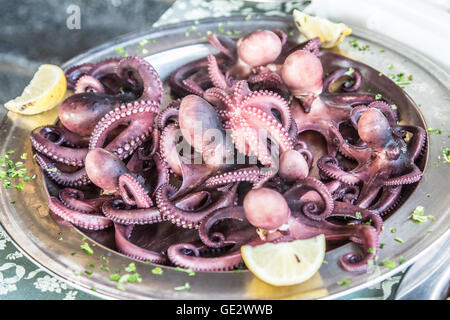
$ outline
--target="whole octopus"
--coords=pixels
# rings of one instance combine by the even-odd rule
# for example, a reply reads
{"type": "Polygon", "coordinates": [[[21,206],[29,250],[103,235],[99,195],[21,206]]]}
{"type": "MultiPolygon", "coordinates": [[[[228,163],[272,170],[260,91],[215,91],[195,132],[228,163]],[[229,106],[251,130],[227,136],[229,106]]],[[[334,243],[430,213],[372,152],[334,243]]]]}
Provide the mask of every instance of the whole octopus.
{"type": "Polygon", "coordinates": [[[217,53],[186,64],[174,71],[167,80],[174,100],[162,108],[163,84],[157,72],[145,59],[138,57],[115,58],[76,66],[66,71],[68,88],[75,92],[59,106],[59,118],[56,124],[37,128],[31,132],[30,138],[39,166],[59,188],[59,194],[50,195],[48,205],[55,219],[94,232],[113,229],[115,250],[135,259],[201,271],[225,271],[243,267],[240,246],[305,239],[324,233],[328,244],[350,241],[360,247],[359,252],[351,252],[340,258],[340,265],[348,271],[364,272],[377,254],[384,217],[400,205],[403,185],[417,183],[423,174],[415,161],[423,154],[427,133],[419,126],[398,125],[399,116],[388,99],[379,99],[374,94],[360,90],[370,68],[358,62],[320,49],[321,42],[318,38],[299,44],[288,42],[286,34],[278,30],[257,30],[236,40],[213,34],[207,38],[217,53]],[[325,151],[318,156],[311,142],[303,139],[305,132],[314,132],[325,140],[325,151]]]}

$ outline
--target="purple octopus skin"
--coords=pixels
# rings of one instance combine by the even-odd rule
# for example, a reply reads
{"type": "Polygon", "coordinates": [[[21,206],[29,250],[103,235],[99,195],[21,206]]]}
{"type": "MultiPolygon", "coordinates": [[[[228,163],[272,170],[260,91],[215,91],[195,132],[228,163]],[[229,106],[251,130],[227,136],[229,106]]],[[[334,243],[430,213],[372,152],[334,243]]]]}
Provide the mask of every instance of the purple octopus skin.
{"type": "Polygon", "coordinates": [[[75,135],[67,132],[62,128],[54,126],[45,126],[43,127],[39,127],[33,130],[30,135],[30,140],[33,148],[47,157],[57,162],[66,164],[67,165],[83,167],[84,163],[84,160],[87,154],[88,150],[87,148],[74,148],[73,143],[81,142],[82,140],[75,141],[75,135]]]}
{"type": "Polygon", "coordinates": [[[131,153],[143,143],[152,132],[154,127],[154,120],[159,112],[159,105],[149,100],[140,100],[132,103],[123,104],[103,116],[97,123],[90,137],[89,149],[99,148],[103,148],[118,155],[122,159],[128,157],[131,153]],[[122,132],[106,145],[106,140],[110,132],[127,123],[130,123],[122,132]]]}
{"type": "Polygon", "coordinates": [[[356,147],[345,142],[341,143],[340,151],[349,157],[353,158],[358,162],[358,166],[350,171],[344,171],[338,167],[337,159],[332,157],[323,157],[318,162],[319,169],[324,174],[332,178],[351,185],[363,183],[360,196],[356,203],[361,206],[368,207],[374,200],[383,186],[395,186],[414,183],[421,179],[422,173],[414,162],[425,144],[426,133],[424,129],[417,127],[402,127],[406,130],[413,132],[414,136],[409,145],[402,139],[395,136],[386,118],[381,111],[375,108],[368,108],[358,120],[358,133],[361,139],[365,143],[366,147],[356,147]]]}
{"type": "Polygon", "coordinates": [[[351,241],[361,247],[361,254],[353,252],[341,256],[340,265],[350,272],[364,272],[377,253],[384,215],[396,209],[402,201],[402,185],[419,182],[422,173],[415,161],[423,154],[427,136],[422,128],[410,125],[398,125],[399,115],[391,106],[391,99],[401,106],[409,103],[402,90],[386,77],[378,77],[378,71],[360,63],[320,49],[320,38],[299,45],[288,42],[286,34],[280,30],[258,30],[235,41],[223,36],[210,35],[207,40],[220,52],[186,64],[173,72],[168,81],[172,94],[180,99],[173,101],[161,112],[162,83],[155,69],[140,57],[115,58],[72,68],[66,72],[69,87],[80,92],[65,100],[60,109],[60,125],[38,128],[32,132],[31,139],[38,163],[50,178],[63,188],[59,194],[52,194],[49,200],[50,210],[63,220],[83,229],[102,230],[114,226],[115,249],[132,258],[201,271],[234,270],[242,261],[240,246],[309,238],[323,233],[328,241],[351,241]],[[174,225],[176,236],[161,249],[150,251],[141,238],[135,243],[130,235],[140,236],[139,225],[174,225]],[[327,152],[315,163],[316,152],[299,136],[306,131],[316,131],[325,138],[327,152]],[[286,203],[286,209],[267,224],[254,220],[269,204],[286,203]],[[224,164],[227,157],[236,151],[248,157],[256,157],[257,165],[224,164]],[[220,134],[221,142],[211,138],[198,142],[194,136],[194,129],[215,129],[220,134]],[[278,160],[269,153],[267,139],[279,148],[278,160]],[[367,90],[375,88],[387,90],[380,101],[367,90]],[[194,150],[194,156],[179,152],[179,145],[194,150]],[[271,232],[261,239],[256,228],[271,232]],[[225,140],[225,130],[231,130],[232,140],[225,140]],[[64,171],[64,165],[71,165],[74,170],[64,171]],[[311,173],[316,165],[318,169],[317,177],[311,173]],[[198,153],[202,163],[196,163],[198,153]]]}
{"type": "Polygon", "coordinates": [[[94,92],[87,92],[73,95],[64,100],[58,110],[59,114],[59,119],[64,126],[69,130],[81,136],[89,136],[92,132],[100,119],[110,111],[114,110],[121,102],[120,97],[96,93],[94,92]]]}
{"type": "Polygon", "coordinates": [[[121,159],[112,153],[104,149],[96,148],[89,151],[86,157],[86,171],[89,178],[95,185],[110,192],[119,192],[119,177],[124,174],[129,173],[129,171],[121,159]]]}

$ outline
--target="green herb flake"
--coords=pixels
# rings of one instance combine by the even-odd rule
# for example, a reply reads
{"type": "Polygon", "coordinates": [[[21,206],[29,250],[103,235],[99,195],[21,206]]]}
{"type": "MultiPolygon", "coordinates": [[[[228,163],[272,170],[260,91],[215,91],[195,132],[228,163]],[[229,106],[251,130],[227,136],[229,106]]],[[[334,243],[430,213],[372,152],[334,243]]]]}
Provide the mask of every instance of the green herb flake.
{"type": "Polygon", "coordinates": [[[382,249],[386,246],[385,245],[384,243],[380,243],[379,246],[380,249],[382,249]]]}
{"type": "Polygon", "coordinates": [[[16,204],[16,201],[14,200],[9,202],[11,203],[9,204],[14,204],[12,205],[16,204]]]}
{"type": "Polygon", "coordinates": [[[359,211],[355,213],[357,219],[362,219],[363,217],[361,213],[361,211],[360,213],[359,211]]]}
{"type": "Polygon", "coordinates": [[[351,67],[349,68],[348,69],[344,74],[350,76],[354,73],[355,69],[354,71],[354,68],[351,67]]]}
{"type": "Polygon", "coordinates": [[[131,263],[126,267],[123,269],[127,272],[134,272],[136,271],[136,267],[135,263],[131,262],[133,263],[131,263]]]}
{"type": "Polygon", "coordinates": [[[346,286],[350,285],[351,281],[350,279],[345,279],[347,280],[343,280],[336,283],[340,286],[346,286]]]}
{"type": "Polygon", "coordinates": [[[250,14],[245,17],[245,21],[249,21],[252,17],[252,15],[250,14]]]}
{"type": "Polygon", "coordinates": [[[376,94],[375,97],[376,100],[378,100],[382,99],[382,95],[380,94],[376,94]]]}
{"type": "Polygon", "coordinates": [[[196,273],[191,269],[185,269],[180,267],[176,267],[175,270],[183,272],[185,272],[190,276],[195,276],[196,273]]]}
{"type": "Polygon", "coordinates": [[[125,49],[122,47],[116,47],[115,50],[116,53],[120,55],[121,54],[125,53],[125,49]]]}
{"type": "Polygon", "coordinates": [[[414,223],[418,224],[423,223],[428,221],[428,219],[435,220],[435,217],[431,215],[424,216],[424,207],[422,206],[417,206],[409,217],[414,223]]]}
{"type": "Polygon", "coordinates": [[[450,163],[450,148],[444,147],[443,147],[442,151],[444,162],[445,163],[450,163]]]}
{"type": "Polygon", "coordinates": [[[235,273],[242,273],[242,270],[238,269],[236,269],[231,272],[235,273]]]}
{"type": "Polygon", "coordinates": [[[10,150],[6,152],[7,155],[11,155],[16,152],[14,150],[10,150]]]}
{"type": "Polygon", "coordinates": [[[427,132],[430,134],[435,134],[433,133],[442,134],[443,131],[441,129],[437,129],[430,127],[428,129],[427,127],[427,132]]]}
{"type": "Polygon", "coordinates": [[[85,272],[84,270],[85,274],[89,275],[90,276],[94,273],[90,270],[85,270],[85,272]]]}
{"type": "Polygon", "coordinates": [[[387,267],[392,270],[393,269],[394,269],[396,265],[395,261],[390,261],[392,260],[385,259],[383,262],[383,266],[387,267]]]}
{"type": "Polygon", "coordinates": [[[376,253],[376,249],[374,248],[370,248],[366,251],[369,253],[374,254],[376,253]]]}
{"type": "Polygon", "coordinates": [[[201,24],[200,23],[199,20],[194,20],[194,24],[197,25],[201,24]]]}
{"type": "Polygon", "coordinates": [[[379,50],[381,51],[379,52],[384,53],[385,51],[385,49],[383,48],[379,50]]]}
{"type": "Polygon", "coordinates": [[[23,183],[21,184],[15,185],[15,188],[20,191],[23,191],[25,186],[23,183]]]}
{"type": "Polygon", "coordinates": [[[23,160],[27,160],[27,153],[23,153],[20,158],[23,160]]]}
{"type": "Polygon", "coordinates": [[[391,230],[391,233],[394,233],[398,230],[395,228],[391,228],[390,232],[391,230]]]}
{"type": "Polygon", "coordinates": [[[110,275],[109,280],[112,281],[116,282],[119,281],[120,277],[121,276],[117,273],[113,273],[115,274],[110,275]]]}
{"type": "Polygon", "coordinates": [[[394,240],[400,243],[404,243],[404,240],[403,239],[399,237],[395,237],[394,240]]]}
{"type": "Polygon", "coordinates": [[[84,243],[79,247],[87,254],[92,255],[94,253],[92,249],[86,241],[85,243],[84,243]]]}
{"type": "Polygon", "coordinates": [[[406,262],[406,259],[402,257],[399,257],[398,264],[399,262],[399,266],[400,265],[406,262]]]}
{"type": "Polygon", "coordinates": [[[163,273],[163,269],[159,267],[154,268],[152,269],[152,273],[156,275],[162,275],[163,273]]]}
{"type": "Polygon", "coordinates": [[[396,110],[398,109],[397,105],[393,104],[392,106],[391,104],[391,109],[396,110]]]}
{"type": "Polygon", "coordinates": [[[392,63],[388,65],[388,69],[393,69],[394,67],[394,65],[392,63]]]}
{"type": "Polygon", "coordinates": [[[190,289],[190,285],[187,281],[183,286],[179,286],[174,288],[175,291],[189,290],[190,289]]]}

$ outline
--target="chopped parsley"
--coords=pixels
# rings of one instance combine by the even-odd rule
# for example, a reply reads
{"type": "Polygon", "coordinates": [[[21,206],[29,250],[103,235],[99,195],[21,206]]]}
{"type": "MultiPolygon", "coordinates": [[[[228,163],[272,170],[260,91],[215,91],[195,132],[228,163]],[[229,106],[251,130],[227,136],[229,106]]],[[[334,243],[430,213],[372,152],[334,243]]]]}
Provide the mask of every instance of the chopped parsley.
{"type": "Polygon", "coordinates": [[[356,212],[355,214],[357,219],[362,219],[363,217],[361,213],[362,212],[356,212]]]}
{"type": "Polygon", "coordinates": [[[336,283],[340,286],[346,286],[350,285],[351,281],[350,279],[345,279],[347,280],[343,280],[336,283]]]}
{"type": "Polygon", "coordinates": [[[355,70],[351,67],[349,68],[348,69],[344,74],[350,76],[354,73],[355,70]]]}
{"type": "Polygon", "coordinates": [[[87,254],[92,255],[94,252],[87,242],[85,242],[79,247],[87,254]]]}
{"type": "Polygon", "coordinates": [[[391,109],[396,110],[398,109],[397,105],[393,104],[392,106],[391,104],[391,109]]]}
{"type": "Polygon", "coordinates": [[[396,232],[396,228],[391,228],[390,232],[391,230],[391,233],[395,233],[396,232]]]}
{"type": "Polygon", "coordinates": [[[450,148],[444,147],[443,147],[442,151],[443,155],[444,163],[450,163],[450,148]]]}
{"type": "Polygon", "coordinates": [[[385,266],[392,270],[393,269],[394,269],[396,265],[395,261],[390,260],[386,259],[383,262],[383,266],[385,266]]]}
{"type": "Polygon", "coordinates": [[[374,248],[370,248],[366,251],[369,253],[374,254],[376,253],[376,249],[374,248]]]}
{"type": "Polygon", "coordinates": [[[424,207],[422,206],[417,206],[409,217],[414,223],[418,224],[429,221],[428,220],[428,219],[435,220],[435,217],[431,215],[424,216],[424,207]]]}
{"type": "Polygon", "coordinates": [[[403,239],[399,237],[395,237],[394,240],[400,243],[403,243],[405,241],[403,239]]]}
{"type": "Polygon", "coordinates": [[[443,131],[441,129],[437,129],[430,127],[428,129],[427,127],[427,132],[430,134],[435,134],[433,133],[442,134],[443,131]]]}
{"type": "Polygon", "coordinates": [[[375,97],[376,100],[378,100],[382,99],[382,95],[380,94],[376,94],[375,97]]]}
{"type": "Polygon", "coordinates": [[[152,269],[152,273],[156,275],[162,275],[163,273],[163,269],[159,267],[155,267],[157,268],[152,269]]]}
{"type": "Polygon", "coordinates": [[[131,262],[133,263],[131,263],[126,267],[123,269],[127,272],[134,272],[136,271],[136,267],[135,263],[131,262]]]}
{"type": "Polygon", "coordinates": [[[359,44],[357,39],[353,39],[349,41],[350,46],[351,46],[358,49],[360,51],[365,51],[369,49],[370,47],[371,46],[367,44],[365,45],[361,45],[359,44]]]}
{"type": "Polygon", "coordinates": [[[175,270],[183,272],[185,272],[190,276],[195,276],[196,273],[191,269],[185,269],[180,267],[176,267],[175,270]]]}
{"type": "Polygon", "coordinates": [[[183,286],[179,286],[174,288],[175,291],[189,290],[190,289],[190,285],[187,281],[183,286]]]}

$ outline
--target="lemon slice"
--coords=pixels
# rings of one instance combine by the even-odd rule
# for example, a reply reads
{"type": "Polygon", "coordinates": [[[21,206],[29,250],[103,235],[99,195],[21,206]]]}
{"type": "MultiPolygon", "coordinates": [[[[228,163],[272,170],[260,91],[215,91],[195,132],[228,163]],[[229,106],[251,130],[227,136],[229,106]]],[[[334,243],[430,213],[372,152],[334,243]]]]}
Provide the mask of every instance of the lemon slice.
{"type": "Polygon", "coordinates": [[[248,269],[257,277],[261,280],[269,284],[276,286],[287,286],[301,283],[312,277],[319,269],[323,262],[325,254],[325,238],[322,234],[313,238],[302,240],[295,240],[290,242],[278,243],[267,243],[256,246],[245,245],[241,247],[241,251],[243,259],[248,269]]]}
{"type": "Polygon", "coordinates": [[[5,103],[5,107],[9,110],[24,115],[32,115],[44,112],[53,108],[61,102],[65,95],[67,88],[66,78],[63,70],[55,65],[45,64],[40,66],[29,84],[24,90],[21,96],[18,97],[5,103]]]}
{"type": "Polygon", "coordinates": [[[338,45],[344,40],[345,36],[350,35],[353,30],[347,26],[343,23],[334,23],[326,19],[306,14],[298,10],[294,10],[293,15],[295,24],[299,30],[307,39],[311,39],[316,37],[320,37],[322,44],[321,46],[324,48],[330,48],[334,47],[338,45]]]}

